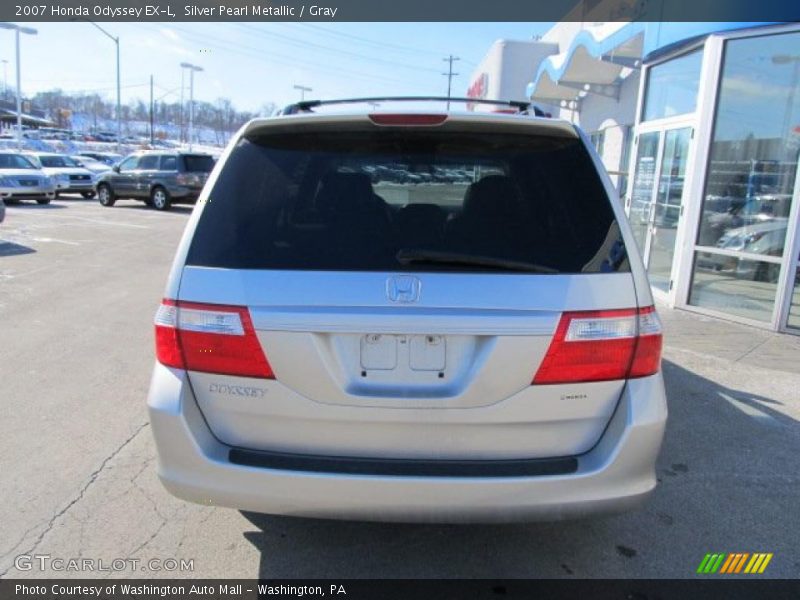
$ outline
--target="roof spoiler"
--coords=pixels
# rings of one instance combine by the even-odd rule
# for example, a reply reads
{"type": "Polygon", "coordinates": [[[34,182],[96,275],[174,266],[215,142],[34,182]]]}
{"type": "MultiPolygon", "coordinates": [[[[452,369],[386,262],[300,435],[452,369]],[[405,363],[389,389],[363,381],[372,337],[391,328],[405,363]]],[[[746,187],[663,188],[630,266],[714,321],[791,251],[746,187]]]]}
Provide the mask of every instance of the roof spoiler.
{"type": "Polygon", "coordinates": [[[504,100],[490,100],[474,98],[429,96],[401,96],[389,97],[372,97],[326,100],[311,100],[296,102],[285,107],[277,114],[281,116],[314,112],[313,109],[320,106],[343,104],[366,104],[384,102],[448,102],[475,104],[484,104],[516,108],[517,114],[528,115],[532,114],[538,117],[546,116],[544,112],[539,108],[526,101],[504,100]]]}

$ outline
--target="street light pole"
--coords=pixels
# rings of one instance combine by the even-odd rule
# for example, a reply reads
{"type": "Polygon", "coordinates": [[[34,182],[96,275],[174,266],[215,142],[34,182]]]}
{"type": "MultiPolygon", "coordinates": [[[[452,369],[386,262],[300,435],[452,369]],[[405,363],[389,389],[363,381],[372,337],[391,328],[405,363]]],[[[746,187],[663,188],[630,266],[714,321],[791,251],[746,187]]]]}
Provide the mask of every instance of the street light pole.
{"type": "Polygon", "coordinates": [[[199,71],[203,71],[203,68],[183,61],[180,66],[183,68],[188,68],[190,71],[190,88],[189,111],[189,120],[188,137],[189,151],[192,151],[193,139],[193,115],[194,111],[193,96],[193,86],[194,72],[199,71]]]}
{"type": "Polygon", "coordinates": [[[181,67],[181,78],[180,99],[180,103],[179,116],[180,120],[179,135],[179,141],[183,144],[184,138],[184,95],[185,81],[184,83],[185,70],[181,67]]]}
{"type": "Polygon", "coordinates": [[[9,23],[0,23],[0,28],[14,30],[16,38],[15,40],[16,50],[16,82],[17,92],[16,96],[17,120],[17,149],[22,150],[22,116],[21,93],[21,80],[20,39],[20,33],[34,35],[38,34],[37,30],[29,27],[21,27],[15,24],[9,23]]]}
{"type": "Polygon", "coordinates": [[[15,31],[16,57],[16,86],[17,90],[16,97],[17,125],[17,149],[18,151],[22,149],[22,128],[21,105],[21,71],[20,48],[20,29],[17,27],[15,31]]]}
{"type": "Polygon", "coordinates": [[[4,81],[3,94],[3,99],[5,100],[8,94],[7,75],[7,68],[8,60],[4,59],[2,60],[3,66],[4,81]]]}
{"type": "Polygon", "coordinates": [[[93,21],[89,19],[81,17],[75,17],[70,21],[84,21],[92,25],[115,43],[116,47],[116,117],[117,125],[116,148],[117,153],[120,154],[121,134],[121,85],[120,62],[120,38],[112,35],[102,27],[93,21]]]}

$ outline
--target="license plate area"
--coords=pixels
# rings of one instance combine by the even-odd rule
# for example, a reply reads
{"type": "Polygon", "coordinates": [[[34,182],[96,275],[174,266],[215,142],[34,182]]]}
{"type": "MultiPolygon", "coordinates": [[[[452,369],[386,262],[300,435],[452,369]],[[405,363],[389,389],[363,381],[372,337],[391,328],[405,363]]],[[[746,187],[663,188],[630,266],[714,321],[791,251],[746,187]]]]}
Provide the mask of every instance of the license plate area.
{"type": "Polygon", "coordinates": [[[407,368],[413,371],[444,371],[446,366],[446,337],[441,335],[406,335],[384,334],[366,334],[360,338],[360,364],[362,369],[366,371],[390,371],[399,368],[407,368]]]}

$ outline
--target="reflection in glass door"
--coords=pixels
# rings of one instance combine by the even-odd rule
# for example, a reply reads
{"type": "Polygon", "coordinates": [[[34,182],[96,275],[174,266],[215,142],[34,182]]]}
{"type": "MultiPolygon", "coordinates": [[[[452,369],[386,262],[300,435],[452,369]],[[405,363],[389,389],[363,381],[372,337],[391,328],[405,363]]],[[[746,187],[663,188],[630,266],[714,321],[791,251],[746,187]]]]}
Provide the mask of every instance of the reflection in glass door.
{"type": "Polygon", "coordinates": [[[648,249],[647,267],[651,285],[665,292],[669,292],[673,259],[684,186],[688,150],[692,131],[691,127],[664,131],[663,152],[659,173],[658,189],[654,207],[648,249]]]}
{"type": "Polygon", "coordinates": [[[645,133],[639,136],[637,153],[633,171],[634,173],[629,210],[629,219],[635,238],[640,250],[644,256],[648,231],[650,227],[657,157],[660,134],[659,130],[645,133]]]}
{"type": "Polygon", "coordinates": [[[650,131],[640,135],[634,170],[629,217],[636,241],[642,253],[652,286],[669,293],[678,222],[680,217],[687,159],[692,127],[650,131]]]}

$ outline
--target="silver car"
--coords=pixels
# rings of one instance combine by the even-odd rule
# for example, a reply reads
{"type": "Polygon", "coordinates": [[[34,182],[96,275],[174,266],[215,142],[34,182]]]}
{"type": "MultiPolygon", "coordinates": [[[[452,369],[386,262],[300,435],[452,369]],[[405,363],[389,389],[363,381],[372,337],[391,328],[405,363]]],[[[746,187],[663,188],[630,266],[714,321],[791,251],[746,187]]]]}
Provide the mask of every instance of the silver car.
{"type": "Polygon", "coordinates": [[[46,173],[52,178],[56,185],[56,196],[62,193],[79,193],[85,198],[93,198],[95,194],[93,185],[94,178],[91,172],[67,155],[45,152],[30,152],[25,154],[46,173]]]}
{"type": "Polygon", "coordinates": [[[0,196],[4,199],[6,204],[10,204],[25,200],[34,200],[40,204],[49,204],[55,196],[55,186],[53,180],[46,174],[27,156],[15,152],[5,151],[0,151],[0,196]]]}
{"type": "Polygon", "coordinates": [[[481,522],[571,518],[630,509],[644,500],[656,486],[654,468],[668,414],[660,365],[662,331],[639,254],[613,186],[584,134],[569,122],[520,114],[460,113],[311,113],[306,103],[299,114],[250,121],[235,137],[211,174],[185,231],[155,321],[156,355],[148,401],[161,481],[172,494],[193,502],[274,514],[387,521],[481,522]]]}

